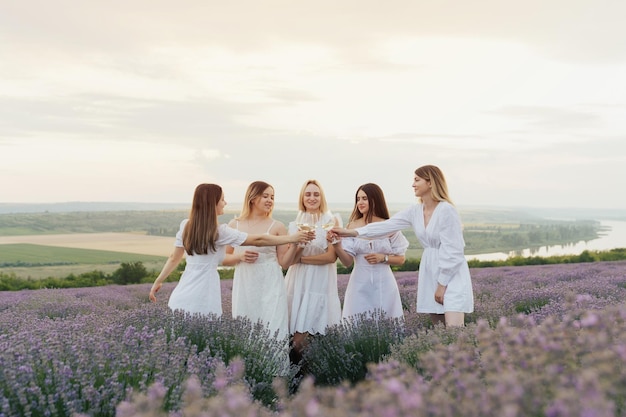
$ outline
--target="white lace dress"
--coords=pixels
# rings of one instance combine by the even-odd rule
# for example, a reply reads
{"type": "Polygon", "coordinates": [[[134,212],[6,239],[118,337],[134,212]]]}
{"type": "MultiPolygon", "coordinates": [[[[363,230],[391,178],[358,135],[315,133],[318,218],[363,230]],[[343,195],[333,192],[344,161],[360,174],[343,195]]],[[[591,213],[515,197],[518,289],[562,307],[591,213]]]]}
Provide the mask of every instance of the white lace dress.
{"type": "Polygon", "coordinates": [[[389,265],[383,263],[371,264],[365,259],[365,255],[372,253],[380,253],[390,255],[404,255],[410,243],[399,230],[388,237],[372,239],[356,238],[342,238],[343,249],[354,258],[354,266],[346,290],[342,315],[343,319],[362,313],[371,313],[377,310],[381,310],[387,318],[403,318],[403,310],[399,291],[395,277],[389,265]]]}
{"type": "MultiPolygon", "coordinates": [[[[216,252],[210,252],[205,255],[186,254],[186,267],[177,285],[170,296],[168,306],[173,310],[182,310],[190,313],[213,314],[220,316],[222,312],[221,290],[220,279],[217,268],[225,256],[225,249],[227,245],[238,246],[246,240],[248,234],[231,228],[226,223],[218,226],[218,239],[216,243],[216,252]]],[[[176,233],[175,247],[183,247],[182,234],[188,219],[181,221],[180,230],[176,233]]]]}
{"type": "MultiPolygon", "coordinates": [[[[319,265],[302,264],[300,263],[290,266],[285,276],[287,288],[289,315],[289,328],[291,334],[296,333],[325,334],[327,326],[339,324],[341,320],[341,306],[338,294],[337,279],[337,266],[334,262],[329,264],[319,265]]],[[[308,243],[303,250],[303,256],[317,255],[326,252],[327,248],[326,234],[318,229],[314,240],[308,243]]],[[[289,234],[295,233],[297,229],[295,222],[290,222],[289,227],[289,234]]]]}
{"type": "MultiPolygon", "coordinates": [[[[277,258],[275,246],[260,247],[252,246],[238,246],[233,253],[241,253],[248,249],[259,253],[258,259],[253,263],[240,262],[235,268],[232,292],[232,316],[237,317],[241,316],[249,318],[254,323],[260,321],[267,325],[272,335],[276,334],[279,339],[286,338],[289,333],[288,318],[287,295],[283,272],[277,258]]],[[[268,228],[267,235],[274,223],[268,228]]]]}

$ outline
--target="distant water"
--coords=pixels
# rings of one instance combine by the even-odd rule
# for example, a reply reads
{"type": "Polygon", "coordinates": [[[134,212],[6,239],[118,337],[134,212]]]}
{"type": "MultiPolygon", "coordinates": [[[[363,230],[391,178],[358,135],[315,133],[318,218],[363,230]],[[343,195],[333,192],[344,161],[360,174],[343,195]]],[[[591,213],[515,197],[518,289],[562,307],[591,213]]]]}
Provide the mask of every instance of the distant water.
{"type": "Polygon", "coordinates": [[[499,252],[471,255],[465,256],[469,260],[474,259],[482,261],[494,261],[505,260],[510,257],[515,256],[531,257],[532,256],[546,257],[564,255],[577,255],[586,250],[593,251],[604,251],[617,248],[626,248],[626,221],[601,221],[601,226],[608,229],[596,239],[563,245],[544,246],[536,248],[529,248],[519,251],[503,252],[499,252]]]}

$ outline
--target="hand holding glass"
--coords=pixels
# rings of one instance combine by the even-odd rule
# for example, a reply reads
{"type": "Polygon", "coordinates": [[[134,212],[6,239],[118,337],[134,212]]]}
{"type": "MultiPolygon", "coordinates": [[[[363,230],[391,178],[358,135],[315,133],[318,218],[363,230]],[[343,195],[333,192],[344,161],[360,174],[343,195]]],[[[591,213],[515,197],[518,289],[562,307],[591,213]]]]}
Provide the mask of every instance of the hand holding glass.
{"type": "MultiPolygon", "coordinates": [[[[327,212],[324,216],[324,222],[322,225],[323,229],[328,232],[336,227],[343,227],[342,219],[340,213],[335,213],[327,212]]],[[[333,245],[339,242],[339,238],[338,240],[334,235],[331,242],[333,245]]]]}
{"type": "MultiPolygon", "coordinates": [[[[304,211],[299,211],[296,220],[296,225],[299,230],[309,231],[313,231],[319,218],[317,214],[311,213],[304,211]]],[[[301,246],[305,246],[302,243],[301,246]]]]}

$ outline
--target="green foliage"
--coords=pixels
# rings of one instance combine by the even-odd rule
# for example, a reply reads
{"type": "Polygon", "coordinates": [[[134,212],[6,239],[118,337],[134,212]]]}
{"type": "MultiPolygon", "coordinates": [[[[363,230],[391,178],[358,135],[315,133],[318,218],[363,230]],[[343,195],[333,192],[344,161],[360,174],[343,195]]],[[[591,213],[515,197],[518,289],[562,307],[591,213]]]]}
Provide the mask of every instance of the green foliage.
{"type": "Polygon", "coordinates": [[[124,285],[140,283],[144,277],[148,276],[148,272],[144,266],[142,262],[130,262],[128,263],[122,263],[119,268],[112,274],[112,278],[115,283],[124,285]]]}
{"type": "Polygon", "coordinates": [[[122,252],[95,250],[28,244],[4,244],[0,253],[0,267],[41,266],[67,265],[78,264],[108,264],[124,262],[135,262],[139,261],[144,262],[164,261],[166,257],[158,256],[126,253],[122,252]]]}
{"type": "Polygon", "coordinates": [[[386,318],[382,312],[378,311],[369,316],[364,314],[355,316],[350,320],[345,320],[339,325],[328,327],[325,335],[317,335],[313,337],[303,355],[305,372],[314,376],[317,385],[337,385],[344,381],[355,383],[364,379],[367,374],[367,363],[379,363],[390,353],[392,345],[401,342],[404,336],[404,326],[402,320],[386,318]]]}
{"type": "Polygon", "coordinates": [[[575,263],[626,260],[626,248],[618,248],[607,251],[590,251],[586,250],[578,255],[561,255],[546,257],[525,257],[519,256],[513,257],[500,261],[481,261],[474,259],[468,261],[469,266],[473,268],[511,266],[536,265],[552,264],[575,263]]]}
{"type": "Polygon", "coordinates": [[[422,329],[408,336],[399,343],[392,345],[388,360],[395,360],[401,363],[407,364],[412,368],[417,370],[420,374],[424,374],[424,366],[422,365],[423,357],[426,353],[441,347],[456,343],[459,336],[462,332],[470,334],[464,328],[458,327],[446,327],[442,325],[438,325],[427,329],[422,329]]]}
{"type": "Polygon", "coordinates": [[[110,232],[128,232],[145,231],[149,234],[160,236],[174,236],[178,230],[181,221],[188,216],[188,211],[184,210],[158,211],[139,211],[130,210],[126,211],[100,211],[89,212],[85,211],[61,213],[24,213],[0,214],[0,235],[10,236],[15,235],[42,234],[85,233],[110,232]]]}
{"type": "Polygon", "coordinates": [[[295,373],[295,369],[290,369],[287,340],[282,340],[271,334],[268,328],[262,322],[252,323],[249,319],[242,317],[232,318],[224,316],[205,316],[174,311],[172,318],[167,324],[166,333],[174,340],[181,337],[190,345],[196,346],[197,352],[210,352],[211,357],[218,358],[227,364],[239,359],[243,360],[245,367],[245,379],[255,399],[260,401],[266,405],[273,405],[278,397],[272,386],[274,378],[291,376],[295,373]]]}
{"type": "MultiPolygon", "coordinates": [[[[146,269],[141,262],[136,262],[132,263],[125,263],[111,274],[105,274],[104,272],[96,270],[77,275],[71,274],[64,278],[50,277],[42,279],[18,278],[14,273],[8,274],[0,272],[0,291],[18,291],[26,289],[61,288],[73,288],[92,287],[116,284],[126,285],[148,281],[151,282],[155,279],[146,269]]],[[[172,276],[177,275],[173,272],[172,276]]]]}
{"type": "Polygon", "coordinates": [[[531,223],[499,223],[465,224],[463,233],[466,243],[466,252],[471,253],[482,253],[494,251],[517,250],[529,247],[537,247],[568,242],[577,242],[583,240],[591,240],[597,238],[600,231],[600,223],[596,221],[576,221],[536,220],[531,223]]]}
{"type": "Polygon", "coordinates": [[[528,299],[518,302],[515,306],[515,310],[517,313],[530,314],[533,312],[538,310],[549,303],[551,301],[546,297],[537,297],[528,299]]]}

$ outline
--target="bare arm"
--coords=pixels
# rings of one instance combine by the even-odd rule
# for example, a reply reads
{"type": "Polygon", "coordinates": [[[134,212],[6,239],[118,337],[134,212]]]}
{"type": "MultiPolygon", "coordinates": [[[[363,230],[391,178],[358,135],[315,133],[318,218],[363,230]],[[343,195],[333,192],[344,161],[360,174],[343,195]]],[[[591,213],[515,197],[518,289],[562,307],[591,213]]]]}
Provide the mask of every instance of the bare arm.
{"type": "Polygon", "coordinates": [[[358,237],[358,233],[355,229],[339,228],[335,227],[330,231],[340,237],[358,237]]]}
{"type": "Polygon", "coordinates": [[[171,273],[179,264],[183,258],[184,254],[184,248],[180,247],[176,247],[169,257],[158,276],[155,280],[150,291],[149,297],[152,302],[156,302],[156,293],[161,289],[162,283],[171,273]]]}
{"type": "Polygon", "coordinates": [[[257,234],[249,234],[242,245],[263,246],[276,246],[290,243],[307,242],[311,240],[315,237],[315,231],[306,231],[302,230],[290,235],[279,235],[257,234]]]}
{"type": "MultiPolygon", "coordinates": [[[[289,244],[287,245],[278,245],[276,248],[277,258],[280,265],[283,269],[286,269],[294,263],[297,256],[301,253],[303,249],[300,245],[296,244],[289,244]]],[[[279,236],[283,235],[287,235],[287,229],[285,225],[279,222],[276,222],[274,227],[271,233],[279,236]]]]}
{"type": "Polygon", "coordinates": [[[285,269],[294,264],[299,262],[300,257],[303,250],[303,247],[297,244],[289,244],[281,258],[279,258],[279,262],[282,268],[285,269]]]}
{"type": "Polygon", "coordinates": [[[346,267],[351,267],[354,262],[354,258],[343,249],[342,244],[340,239],[336,244],[333,245],[337,256],[341,263],[346,267]]]}
{"type": "Polygon", "coordinates": [[[300,263],[314,265],[323,265],[336,262],[337,258],[337,254],[335,252],[333,245],[328,245],[326,252],[318,255],[306,256],[302,256],[300,259],[300,263]]]}

